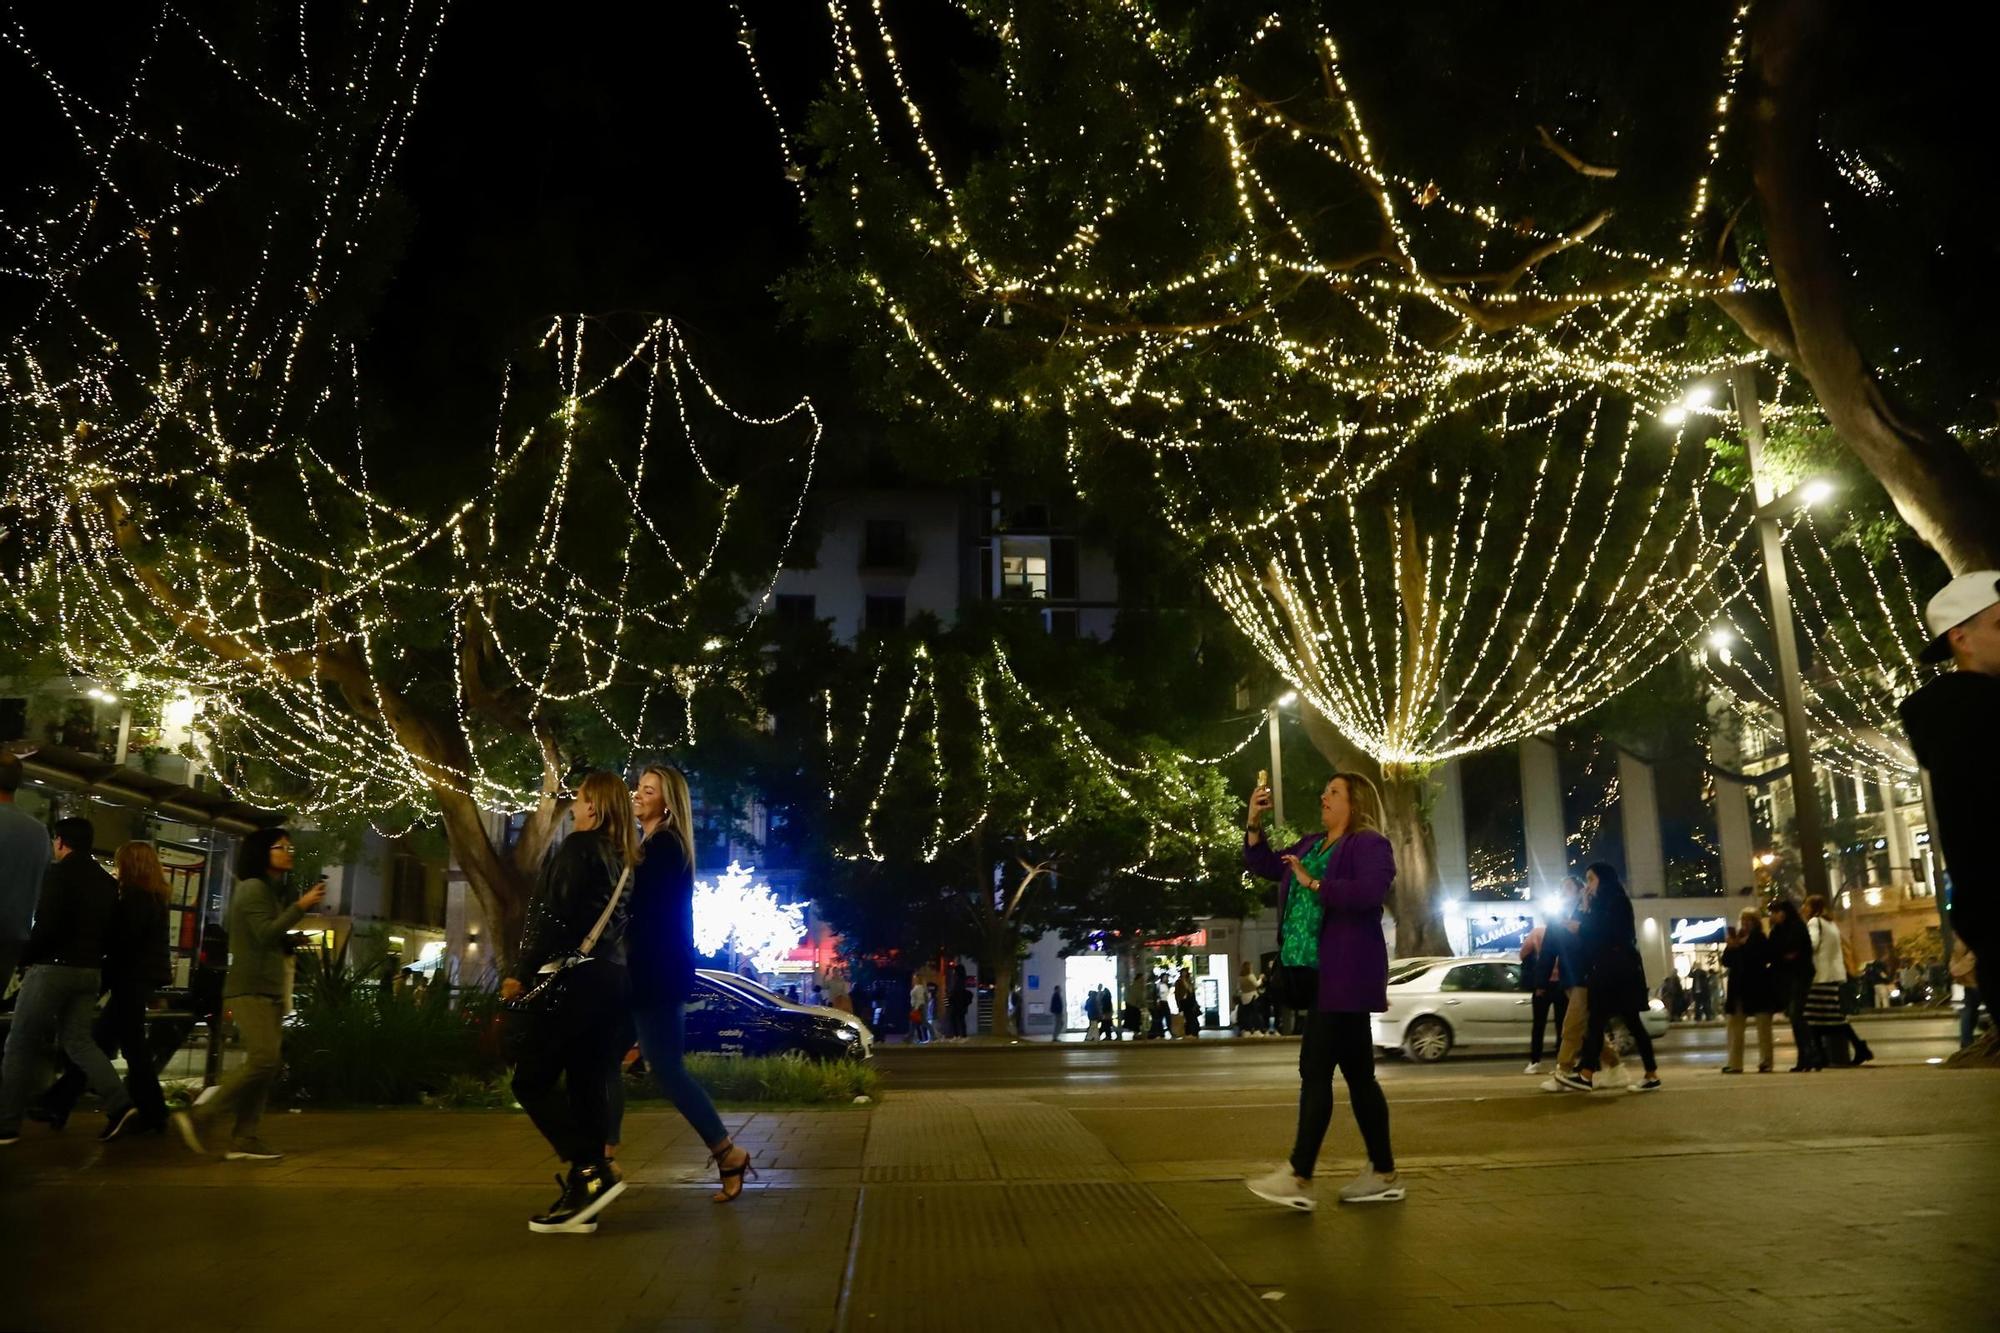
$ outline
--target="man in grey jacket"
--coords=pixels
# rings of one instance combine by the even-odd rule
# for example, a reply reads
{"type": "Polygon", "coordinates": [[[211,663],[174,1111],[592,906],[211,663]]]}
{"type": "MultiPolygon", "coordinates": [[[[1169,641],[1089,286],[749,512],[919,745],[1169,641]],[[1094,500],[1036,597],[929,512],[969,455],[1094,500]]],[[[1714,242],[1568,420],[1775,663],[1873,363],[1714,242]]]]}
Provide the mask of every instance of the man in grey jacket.
{"type": "Polygon", "coordinates": [[[15,806],[16,794],[25,774],[18,756],[0,751],[0,998],[4,993],[22,959],[51,853],[49,831],[37,820],[15,806]]]}
{"type": "Polygon", "coordinates": [[[53,1036],[58,1038],[65,1053],[82,1069],[109,1113],[102,1139],[115,1137],[133,1110],[131,1099],[92,1031],[101,984],[102,964],[117,899],[116,881],[91,859],[95,830],[86,818],[65,818],[55,825],[52,855],[55,863],[48,871],[24,958],[28,967],[0,1066],[0,1147],[19,1141],[22,1115],[29,1098],[42,1090],[36,1081],[41,1055],[53,1036]]]}

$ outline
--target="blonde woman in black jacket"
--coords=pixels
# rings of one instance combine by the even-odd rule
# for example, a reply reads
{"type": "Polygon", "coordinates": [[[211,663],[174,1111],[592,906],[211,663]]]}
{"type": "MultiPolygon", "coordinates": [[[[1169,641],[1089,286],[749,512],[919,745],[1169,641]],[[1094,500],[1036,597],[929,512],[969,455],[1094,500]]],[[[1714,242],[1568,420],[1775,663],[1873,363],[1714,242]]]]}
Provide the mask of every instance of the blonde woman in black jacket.
{"type": "Polygon", "coordinates": [[[520,950],[500,992],[504,1001],[515,999],[547,977],[542,970],[580,949],[616,893],[620,899],[585,963],[568,968],[556,986],[561,994],[554,1004],[535,1004],[509,1015],[509,1040],[516,1063],[511,1088],[523,1109],[570,1170],[556,1178],[562,1191],[553,1207],[529,1219],[530,1230],[539,1233],[588,1233],[596,1230],[596,1215],[625,1188],[609,1169],[605,1151],[611,1117],[609,1086],[623,1051],[629,999],[625,946],[629,881],[619,888],[638,859],[637,833],[628,791],[617,775],[593,771],[581,782],[573,810],[573,831],[547,861],[532,899],[520,950]]]}

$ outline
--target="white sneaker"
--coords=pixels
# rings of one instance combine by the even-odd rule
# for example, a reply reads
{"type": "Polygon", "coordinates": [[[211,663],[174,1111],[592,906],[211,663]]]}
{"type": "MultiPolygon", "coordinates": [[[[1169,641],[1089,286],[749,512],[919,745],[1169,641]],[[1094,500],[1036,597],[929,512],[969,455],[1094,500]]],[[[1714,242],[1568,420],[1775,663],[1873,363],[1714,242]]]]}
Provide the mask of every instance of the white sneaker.
{"type": "Polygon", "coordinates": [[[1356,1203],[1400,1201],[1406,1197],[1406,1190],[1397,1174],[1383,1175],[1376,1172],[1371,1167],[1339,1189],[1340,1203],[1356,1203]]]}
{"type": "Polygon", "coordinates": [[[1544,1066],[1543,1062],[1535,1061],[1527,1064],[1524,1073],[1531,1076],[1539,1075],[1544,1073],[1544,1066]]]}
{"type": "Polygon", "coordinates": [[[1308,1181],[1301,1183],[1287,1164],[1266,1175],[1245,1179],[1246,1187],[1258,1197],[1299,1211],[1313,1212],[1317,1205],[1308,1181]]]}

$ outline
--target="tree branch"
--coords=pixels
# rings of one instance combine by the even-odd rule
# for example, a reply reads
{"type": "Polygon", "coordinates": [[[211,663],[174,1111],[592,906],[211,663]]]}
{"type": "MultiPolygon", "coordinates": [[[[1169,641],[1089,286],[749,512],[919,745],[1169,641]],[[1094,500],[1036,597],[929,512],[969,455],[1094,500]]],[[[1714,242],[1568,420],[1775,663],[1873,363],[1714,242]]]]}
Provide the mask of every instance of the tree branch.
{"type": "Polygon", "coordinates": [[[1617,177],[1619,171],[1617,167],[1606,166],[1587,162],[1556,139],[1546,125],[1536,125],[1540,142],[1574,171],[1588,177],[1604,179],[1617,177]]]}

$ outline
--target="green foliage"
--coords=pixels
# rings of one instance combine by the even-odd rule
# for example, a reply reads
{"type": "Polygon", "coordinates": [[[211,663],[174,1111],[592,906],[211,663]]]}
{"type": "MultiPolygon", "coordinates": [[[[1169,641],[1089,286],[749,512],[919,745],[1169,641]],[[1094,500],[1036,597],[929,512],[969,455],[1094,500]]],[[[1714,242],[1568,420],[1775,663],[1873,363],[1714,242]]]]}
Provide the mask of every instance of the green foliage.
{"type": "Polygon", "coordinates": [[[431,1094],[497,1073],[503,1064],[498,1038],[500,1010],[495,992],[470,987],[454,993],[443,984],[386,991],[347,966],[344,949],[301,956],[298,1014],[285,1030],[286,1075],[280,1092],[294,1100],[320,1105],[412,1104],[431,1094]]]}
{"type": "Polygon", "coordinates": [[[793,1105],[847,1104],[859,1095],[879,1099],[881,1075],[868,1061],[819,1062],[794,1053],[771,1057],[744,1057],[698,1053],[685,1056],[686,1069],[717,1102],[770,1103],[793,1105]]]}

